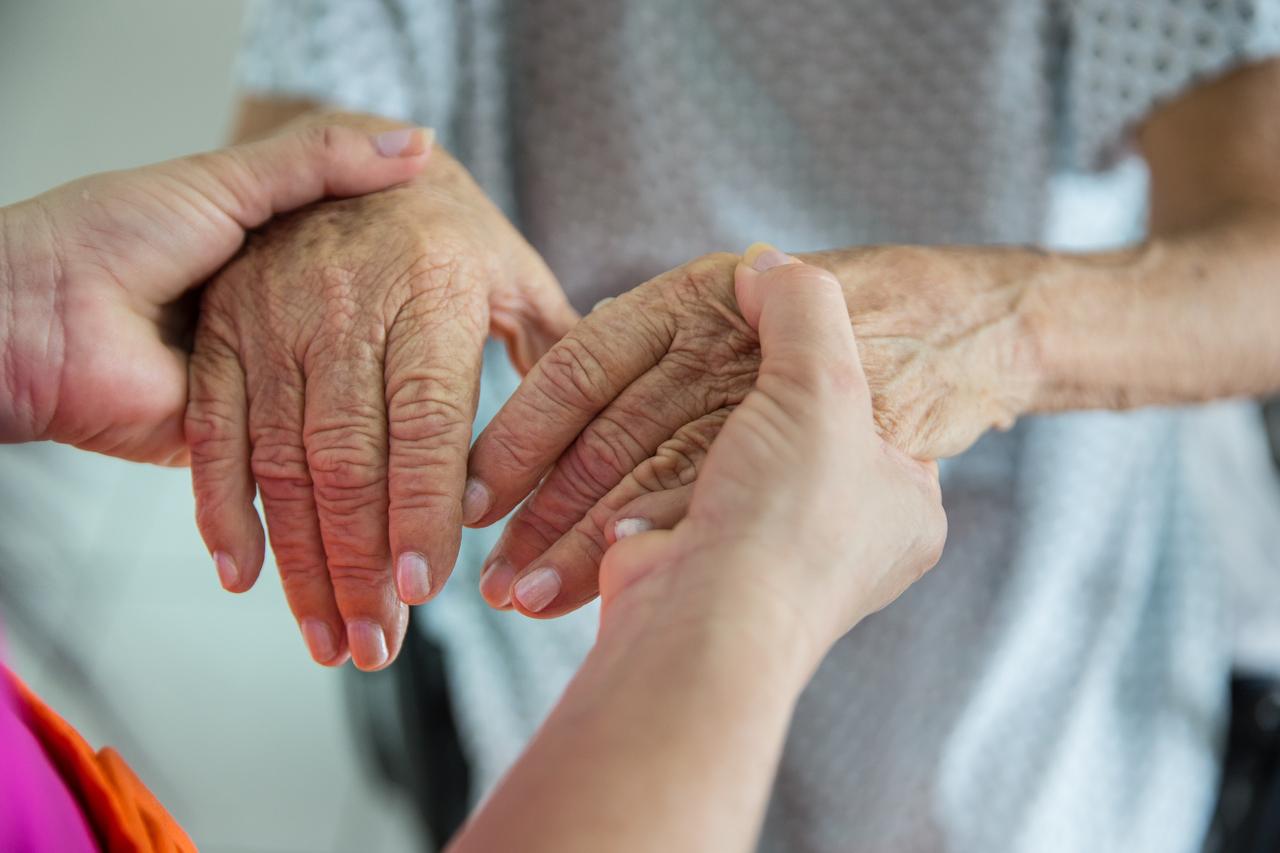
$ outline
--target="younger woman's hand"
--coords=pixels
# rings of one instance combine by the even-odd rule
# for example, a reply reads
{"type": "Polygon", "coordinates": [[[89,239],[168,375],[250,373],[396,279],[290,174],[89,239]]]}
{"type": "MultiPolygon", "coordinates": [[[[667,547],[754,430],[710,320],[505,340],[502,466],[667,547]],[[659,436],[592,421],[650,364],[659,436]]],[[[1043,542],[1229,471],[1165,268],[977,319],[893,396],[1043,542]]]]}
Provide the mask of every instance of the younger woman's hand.
{"type": "Polygon", "coordinates": [[[77,180],[0,211],[0,352],[5,402],[0,408],[0,441],[53,440],[127,459],[165,464],[187,463],[183,423],[187,400],[187,351],[196,305],[189,291],[206,281],[239,250],[247,232],[281,213],[329,196],[346,197],[379,190],[409,180],[421,170],[432,146],[429,130],[402,130],[374,137],[343,127],[314,127],[252,143],[132,170],[100,174],[77,180]]]}

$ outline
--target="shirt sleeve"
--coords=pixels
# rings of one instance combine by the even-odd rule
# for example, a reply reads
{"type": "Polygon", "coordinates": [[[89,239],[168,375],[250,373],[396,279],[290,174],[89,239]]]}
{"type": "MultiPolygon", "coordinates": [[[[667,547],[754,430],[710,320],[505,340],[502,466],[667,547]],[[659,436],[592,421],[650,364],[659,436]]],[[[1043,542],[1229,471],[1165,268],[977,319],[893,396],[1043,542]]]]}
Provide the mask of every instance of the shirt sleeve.
{"type": "Polygon", "coordinates": [[[249,0],[236,76],[242,90],[251,94],[313,100],[331,106],[425,124],[438,124],[452,80],[438,78],[452,75],[453,26],[451,4],[434,0],[249,0]],[[424,43],[434,47],[426,57],[421,49],[424,43]]]}
{"type": "Polygon", "coordinates": [[[1134,129],[1154,108],[1201,82],[1220,75],[1240,65],[1280,55],[1280,0],[1066,0],[1063,96],[1065,115],[1065,150],[1069,167],[1091,171],[1109,166],[1129,150],[1134,129]]]}

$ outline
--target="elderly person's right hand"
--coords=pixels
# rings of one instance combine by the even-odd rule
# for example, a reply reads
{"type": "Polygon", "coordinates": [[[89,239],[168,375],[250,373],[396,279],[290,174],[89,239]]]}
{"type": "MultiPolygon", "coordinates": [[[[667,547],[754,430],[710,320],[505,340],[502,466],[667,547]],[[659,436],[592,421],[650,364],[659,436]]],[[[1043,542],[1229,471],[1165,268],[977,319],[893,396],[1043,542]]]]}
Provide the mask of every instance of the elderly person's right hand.
{"type": "Polygon", "coordinates": [[[253,586],[263,561],[264,536],[252,499],[259,492],[285,592],[312,655],[319,663],[340,664],[349,652],[360,669],[379,669],[396,657],[407,623],[407,603],[422,603],[440,589],[451,571],[459,547],[462,499],[484,342],[491,332],[505,339],[516,367],[526,370],[577,319],[551,272],[458,163],[437,148],[423,174],[408,185],[353,200],[325,202],[274,222],[250,240],[242,254],[211,282],[204,296],[191,367],[191,398],[187,418],[199,526],[226,589],[238,592],[253,586]]]}

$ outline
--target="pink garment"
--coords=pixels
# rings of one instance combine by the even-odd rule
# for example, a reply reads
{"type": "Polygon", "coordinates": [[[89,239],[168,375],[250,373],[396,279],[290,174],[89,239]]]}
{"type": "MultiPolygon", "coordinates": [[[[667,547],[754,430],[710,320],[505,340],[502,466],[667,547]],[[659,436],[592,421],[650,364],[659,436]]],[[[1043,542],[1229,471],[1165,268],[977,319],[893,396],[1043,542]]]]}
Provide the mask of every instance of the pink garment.
{"type": "Polygon", "coordinates": [[[16,853],[81,853],[100,850],[82,810],[33,732],[25,715],[25,706],[19,702],[7,673],[0,671],[0,850],[16,853]]]}

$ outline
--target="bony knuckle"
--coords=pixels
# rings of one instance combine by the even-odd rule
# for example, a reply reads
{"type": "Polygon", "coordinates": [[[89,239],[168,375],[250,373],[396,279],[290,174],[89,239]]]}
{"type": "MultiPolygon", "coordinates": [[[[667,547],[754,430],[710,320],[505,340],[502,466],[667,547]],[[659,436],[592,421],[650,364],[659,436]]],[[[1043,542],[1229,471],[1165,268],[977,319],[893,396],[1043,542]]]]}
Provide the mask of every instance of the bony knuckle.
{"type": "Polygon", "coordinates": [[[561,516],[546,505],[535,500],[521,510],[511,521],[506,535],[512,540],[521,542],[538,553],[544,552],[559,539],[568,524],[561,516]]]}
{"type": "Polygon", "coordinates": [[[443,395],[445,388],[445,381],[420,379],[396,383],[390,390],[388,401],[389,429],[394,440],[417,443],[438,441],[443,444],[455,444],[459,432],[468,429],[472,416],[461,404],[443,395]]]}
{"type": "Polygon", "coordinates": [[[193,456],[221,456],[221,449],[233,447],[242,436],[238,435],[242,428],[237,413],[232,412],[226,405],[209,400],[189,405],[184,420],[184,434],[193,456]]]}
{"type": "Polygon", "coordinates": [[[335,586],[346,587],[349,593],[352,588],[369,593],[378,594],[385,590],[390,581],[389,566],[373,555],[363,556],[352,554],[345,554],[340,558],[329,558],[328,563],[328,570],[330,578],[335,586]]]}
{"type": "Polygon", "coordinates": [[[544,369],[542,374],[550,396],[561,404],[574,409],[594,409],[597,401],[603,399],[608,393],[608,371],[601,359],[585,344],[577,338],[572,336],[561,341],[544,356],[544,369]]]}
{"type": "Polygon", "coordinates": [[[282,500],[295,498],[302,492],[310,493],[311,483],[304,449],[298,443],[282,441],[272,442],[256,441],[250,455],[250,467],[252,475],[267,498],[282,500]]]}
{"type": "Polygon", "coordinates": [[[594,499],[610,489],[643,458],[643,453],[624,430],[596,429],[580,438],[565,460],[569,482],[575,484],[586,498],[594,499]]]}
{"type": "Polygon", "coordinates": [[[337,501],[359,500],[364,494],[379,488],[383,479],[383,465],[380,460],[371,457],[367,449],[351,446],[331,445],[310,450],[308,454],[308,463],[315,486],[318,499],[337,501]]]}

